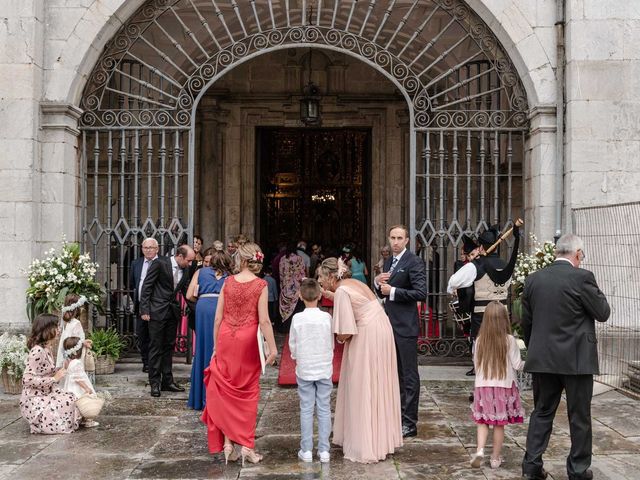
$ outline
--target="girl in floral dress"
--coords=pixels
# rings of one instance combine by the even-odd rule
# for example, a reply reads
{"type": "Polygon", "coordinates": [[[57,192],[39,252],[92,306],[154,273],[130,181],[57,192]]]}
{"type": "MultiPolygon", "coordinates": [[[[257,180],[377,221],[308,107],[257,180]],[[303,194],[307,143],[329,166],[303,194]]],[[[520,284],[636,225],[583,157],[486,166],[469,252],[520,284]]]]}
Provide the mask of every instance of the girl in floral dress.
{"type": "Polygon", "coordinates": [[[504,438],[504,428],[506,424],[522,423],[524,414],[516,381],[516,370],[521,370],[524,366],[516,340],[511,334],[510,320],[506,307],[498,301],[492,301],[486,308],[475,345],[474,356],[475,377],[474,400],[471,407],[473,419],[477,425],[477,452],[471,457],[470,464],[475,468],[482,466],[484,459],[484,450],[489,432],[489,427],[493,425],[493,447],[490,463],[491,468],[498,468],[503,461],[500,454],[504,438]]]}
{"type": "Polygon", "coordinates": [[[56,369],[51,351],[51,343],[56,337],[58,330],[58,317],[48,314],[41,314],[34,319],[30,336],[27,343],[30,350],[25,371],[23,377],[23,389],[20,402],[21,415],[29,422],[31,433],[56,434],[74,432],[79,426],[81,416],[75,404],[76,397],[73,393],[65,392],[57,384],[67,373],[65,368],[56,369]]]}

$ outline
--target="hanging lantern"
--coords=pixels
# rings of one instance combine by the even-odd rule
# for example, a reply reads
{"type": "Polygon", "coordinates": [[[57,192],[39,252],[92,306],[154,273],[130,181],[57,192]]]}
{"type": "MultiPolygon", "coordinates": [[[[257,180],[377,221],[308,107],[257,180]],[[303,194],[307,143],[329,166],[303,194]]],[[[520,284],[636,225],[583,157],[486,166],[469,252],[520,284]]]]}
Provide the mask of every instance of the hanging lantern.
{"type": "Polygon", "coordinates": [[[319,88],[310,81],[304,89],[303,92],[303,97],[301,100],[300,116],[303,123],[308,126],[317,126],[321,124],[320,109],[320,101],[319,88]]]}

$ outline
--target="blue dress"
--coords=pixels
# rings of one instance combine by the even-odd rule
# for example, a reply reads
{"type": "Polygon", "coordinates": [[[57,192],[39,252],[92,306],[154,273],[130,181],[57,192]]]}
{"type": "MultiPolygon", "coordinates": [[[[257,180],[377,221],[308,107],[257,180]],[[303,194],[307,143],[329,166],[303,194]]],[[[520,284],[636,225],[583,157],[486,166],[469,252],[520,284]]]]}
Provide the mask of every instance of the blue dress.
{"type": "Polygon", "coordinates": [[[198,281],[198,300],[196,306],[196,337],[195,354],[192,365],[191,374],[191,383],[187,407],[197,410],[203,410],[206,398],[206,391],[204,385],[204,371],[209,365],[214,346],[213,337],[214,319],[218,301],[218,296],[228,275],[225,275],[217,279],[213,268],[208,267],[200,269],[198,281]],[[212,294],[216,296],[207,296],[212,294]]]}
{"type": "Polygon", "coordinates": [[[355,258],[351,258],[350,263],[351,261],[351,270],[352,278],[360,281],[366,284],[367,280],[364,272],[365,266],[364,261],[360,261],[355,258]]]}

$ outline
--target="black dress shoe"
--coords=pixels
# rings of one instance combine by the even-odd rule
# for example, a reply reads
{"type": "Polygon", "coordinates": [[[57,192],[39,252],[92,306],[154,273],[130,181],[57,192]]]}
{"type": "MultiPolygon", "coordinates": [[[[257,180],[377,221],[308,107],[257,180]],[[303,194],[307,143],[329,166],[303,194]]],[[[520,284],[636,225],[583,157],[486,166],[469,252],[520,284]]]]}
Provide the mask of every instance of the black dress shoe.
{"type": "Polygon", "coordinates": [[[160,387],[157,385],[152,385],[151,388],[151,396],[154,397],[160,397],[161,395],[160,387]]]}
{"type": "Polygon", "coordinates": [[[413,427],[403,426],[402,429],[402,434],[403,438],[414,437],[418,436],[417,435],[417,428],[413,427]]]}
{"type": "Polygon", "coordinates": [[[569,480],[592,480],[593,478],[593,474],[592,470],[588,469],[581,475],[568,475],[569,480]]]}
{"type": "Polygon", "coordinates": [[[173,383],[166,385],[162,386],[161,390],[163,391],[178,392],[184,392],[185,388],[175,383],[173,383]]]}
{"type": "Polygon", "coordinates": [[[475,371],[473,367],[470,370],[465,373],[466,376],[475,376],[475,371]]]}
{"type": "Polygon", "coordinates": [[[143,365],[142,370],[143,373],[147,373],[149,372],[149,368],[148,365],[143,365]]]}
{"type": "Polygon", "coordinates": [[[548,474],[543,468],[542,471],[538,473],[532,474],[523,474],[522,479],[531,480],[544,480],[547,478],[548,474]]]}

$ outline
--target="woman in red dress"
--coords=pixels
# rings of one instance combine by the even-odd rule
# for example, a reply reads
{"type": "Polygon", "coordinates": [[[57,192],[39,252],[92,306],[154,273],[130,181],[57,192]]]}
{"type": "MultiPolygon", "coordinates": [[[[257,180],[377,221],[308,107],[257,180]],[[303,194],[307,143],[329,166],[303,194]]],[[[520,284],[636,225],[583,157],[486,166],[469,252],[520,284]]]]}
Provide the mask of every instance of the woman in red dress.
{"type": "Polygon", "coordinates": [[[240,454],[244,463],[245,458],[252,463],[258,463],[263,457],[254,451],[257,410],[260,394],[259,382],[261,369],[256,330],[260,328],[267,342],[269,353],[265,363],[271,365],[275,361],[277,350],[268,311],[268,293],[266,281],[257,277],[262,267],[263,255],[258,244],[247,243],[238,247],[237,254],[240,258],[240,272],[226,281],[219,296],[214,325],[214,350],[209,367],[205,370],[206,404],[201,418],[208,428],[209,451],[213,453],[224,451],[225,461],[235,461],[240,457],[233,444],[241,445],[240,454]]]}

